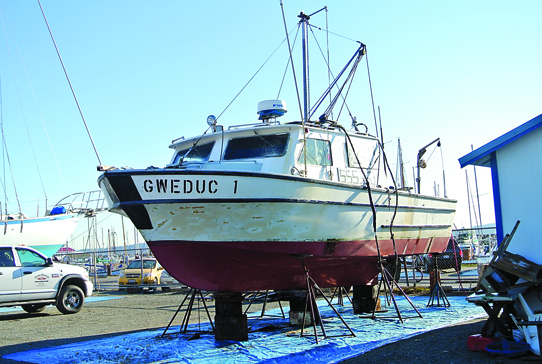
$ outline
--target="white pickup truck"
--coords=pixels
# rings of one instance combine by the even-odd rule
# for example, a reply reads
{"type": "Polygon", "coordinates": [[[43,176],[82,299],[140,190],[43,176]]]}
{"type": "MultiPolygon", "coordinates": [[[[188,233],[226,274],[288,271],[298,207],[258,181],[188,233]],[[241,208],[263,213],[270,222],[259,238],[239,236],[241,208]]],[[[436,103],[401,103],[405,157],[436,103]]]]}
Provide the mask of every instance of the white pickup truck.
{"type": "Polygon", "coordinates": [[[64,314],[78,313],[83,306],[86,297],[92,296],[93,284],[89,280],[88,272],[82,267],[58,263],[31,248],[22,246],[0,246],[0,307],[11,306],[21,306],[23,310],[30,313],[43,311],[47,305],[55,304],[58,310],[64,314]]]}

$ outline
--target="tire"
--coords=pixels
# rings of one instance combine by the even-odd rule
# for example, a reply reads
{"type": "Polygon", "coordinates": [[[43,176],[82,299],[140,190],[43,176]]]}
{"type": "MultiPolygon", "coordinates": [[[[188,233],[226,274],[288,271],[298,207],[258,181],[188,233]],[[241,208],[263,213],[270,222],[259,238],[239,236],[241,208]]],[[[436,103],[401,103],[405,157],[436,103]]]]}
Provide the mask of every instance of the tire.
{"type": "Polygon", "coordinates": [[[56,306],[59,311],[64,314],[73,314],[78,312],[82,309],[84,302],[85,297],[82,290],[78,286],[72,285],[68,285],[63,288],[59,296],[56,306]]]}
{"type": "Polygon", "coordinates": [[[46,304],[25,304],[27,305],[22,305],[21,308],[28,313],[32,313],[41,312],[45,310],[46,304]]]}

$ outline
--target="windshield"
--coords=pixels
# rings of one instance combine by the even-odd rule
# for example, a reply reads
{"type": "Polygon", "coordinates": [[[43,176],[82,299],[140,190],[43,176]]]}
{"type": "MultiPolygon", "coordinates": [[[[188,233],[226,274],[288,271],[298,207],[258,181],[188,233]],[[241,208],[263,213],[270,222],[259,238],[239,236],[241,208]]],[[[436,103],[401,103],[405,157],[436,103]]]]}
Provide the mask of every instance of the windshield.
{"type": "MultiPolygon", "coordinates": [[[[155,260],[143,260],[143,268],[146,269],[153,269],[157,265],[157,261],[155,260]]],[[[141,260],[137,260],[133,261],[128,265],[127,269],[141,269],[141,260]]]]}
{"type": "Polygon", "coordinates": [[[284,134],[260,135],[238,138],[232,138],[229,142],[226,150],[224,154],[224,160],[229,160],[253,158],[257,158],[278,157],[283,156],[286,152],[287,144],[289,135],[285,132],[284,134]]]}
{"type": "Polygon", "coordinates": [[[194,147],[184,149],[177,152],[173,161],[172,164],[179,164],[184,156],[183,162],[204,162],[208,161],[215,142],[214,141],[206,144],[198,145],[194,147]]]}

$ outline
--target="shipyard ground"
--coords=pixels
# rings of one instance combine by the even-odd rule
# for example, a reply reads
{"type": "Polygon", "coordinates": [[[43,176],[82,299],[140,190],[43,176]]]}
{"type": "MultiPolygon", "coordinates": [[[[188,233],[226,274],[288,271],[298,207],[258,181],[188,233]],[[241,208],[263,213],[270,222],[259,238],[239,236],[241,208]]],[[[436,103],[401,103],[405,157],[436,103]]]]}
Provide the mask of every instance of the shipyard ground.
{"type": "MultiPolygon", "coordinates": [[[[0,345],[0,363],[26,363],[3,358],[5,355],[37,349],[54,347],[70,343],[82,342],[155,329],[163,329],[173,316],[186,291],[159,292],[128,295],[124,292],[114,291],[97,292],[94,301],[88,302],[80,313],[73,315],[62,315],[53,307],[48,307],[44,312],[36,314],[27,314],[20,310],[0,311],[1,340],[0,345]]],[[[518,362],[522,359],[511,359],[492,356],[486,353],[469,351],[466,344],[468,336],[480,332],[484,319],[478,319],[469,322],[435,330],[380,347],[345,361],[345,363],[432,363],[499,363],[518,362]]],[[[204,313],[191,315],[191,323],[206,322],[204,313]]],[[[257,305],[253,305],[251,311],[262,310],[257,305]]]]}

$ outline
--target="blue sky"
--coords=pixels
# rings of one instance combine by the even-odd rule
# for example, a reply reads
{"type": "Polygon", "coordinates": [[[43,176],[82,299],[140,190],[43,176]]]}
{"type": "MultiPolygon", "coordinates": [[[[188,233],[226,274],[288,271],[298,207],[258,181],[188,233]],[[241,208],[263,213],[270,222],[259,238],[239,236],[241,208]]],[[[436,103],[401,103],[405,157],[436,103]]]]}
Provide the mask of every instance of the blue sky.
{"type": "MultiPolygon", "coordinates": [[[[459,200],[456,227],[469,226],[465,170],[460,169],[457,159],[478,147],[542,113],[541,28],[538,23],[542,8],[540,1],[447,1],[326,2],[283,0],[288,30],[295,31],[299,11],[313,12],[327,5],[330,31],[345,37],[330,36],[331,65],[335,73],[356,49],[355,39],[367,45],[375,104],[380,106],[389,161],[396,161],[395,147],[400,136],[410,185],[417,151],[437,137],[441,137],[448,195],[459,200]]],[[[171,140],[204,132],[208,114],[219,115],[285,38],[280,1],[157,1],[82,1],[42,0],[42,4],[103,165],[132,167],[163,166],[169,162],[171,140]]],[[[97,189],[98,163],[47,30],[37,0],[0,1],[4,34],[0,47],[0,73],[2,84],[2,117],[18,195],[28,216],[36,213],[37,200],[45,199],[27,135],[27,127],[50,205],[67,194],[97,189]],[[47,141],[40,115],[46,128],[57,162],[47,141]]],[[[255,122],[257,102],[276,98],[286,63],[286,47],[282,47],[218,121],[225,126],[255,122]]],[[[360,86],[351,92],[353,113],[375,133],[365,67],[363,62],[356,78],[360,86]]],[[[432,195],[434,179],[443,188],[440,150],[436,150],[422,174],[422,192],[432,195]]],[[[494,221],[489,170],[477,169],[484,223],[494,221]]],[[[284,90],[279,97],[287,101],[290,110],[282,121],[298,119],[297,102],[291,90],[290,73],[284,90]]],[[[328,79],[315,74],[321,61],[313,54],[313,99],[328,79]]],[[[312,23],[325,29],[326,13],[313,16],[312,23]]],[[[13,196],[8,203],[11,212],[17,209],[13,196]]],[[[470,166],[468,170],[474,192],[473,172],[470,166]]],[[[346,117],[338,121],[349,127],[346,117]]]]}

